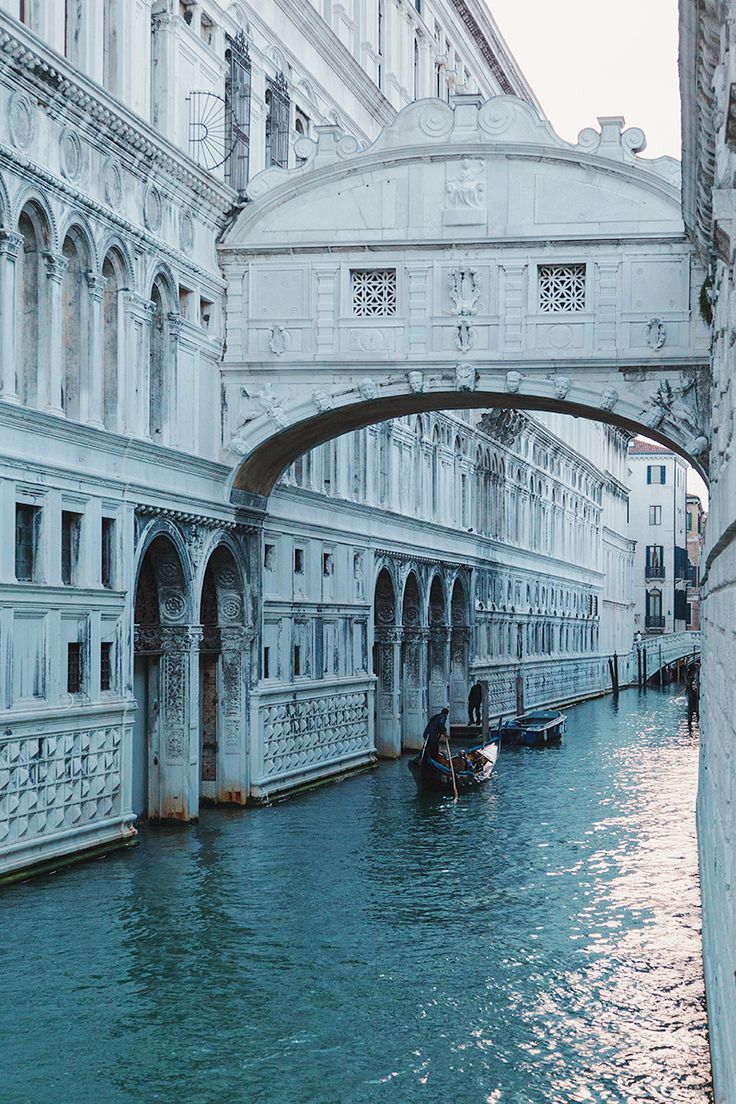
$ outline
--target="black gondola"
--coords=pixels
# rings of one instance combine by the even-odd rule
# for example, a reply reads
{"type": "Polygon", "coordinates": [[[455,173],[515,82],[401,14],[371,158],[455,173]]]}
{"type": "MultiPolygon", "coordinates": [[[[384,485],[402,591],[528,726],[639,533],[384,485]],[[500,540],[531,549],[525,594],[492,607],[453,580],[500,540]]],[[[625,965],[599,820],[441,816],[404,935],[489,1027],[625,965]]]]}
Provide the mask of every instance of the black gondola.
{"type": "MultiPolygon", "coordinates": [[[[490,779],[496,764],[500,750],[500,744],[497,737],[485,743],[472,748],[454,753],[451,760],[458,792],[476,788],[490,779]]],[[[428,791],[454,795],[452,772],[448,759],[443,755],[437,760],[430,758],[424,759],[421,753],[410,760],[408,766],[420,792],[428,791]]]]}

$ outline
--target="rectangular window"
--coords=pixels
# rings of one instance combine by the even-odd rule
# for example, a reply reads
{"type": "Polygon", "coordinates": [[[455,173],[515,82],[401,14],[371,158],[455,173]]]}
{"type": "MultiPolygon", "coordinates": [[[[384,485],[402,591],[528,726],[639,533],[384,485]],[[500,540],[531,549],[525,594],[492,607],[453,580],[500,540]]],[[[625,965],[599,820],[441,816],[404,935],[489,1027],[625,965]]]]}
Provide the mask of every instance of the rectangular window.
{"type": "Polygon", "coordinates": [[[229,150],[225,164],[225,180],[238,195],[243,195],[248,181],[248,164],[250,157],[250,55],[243,31],[238,31],[234,38],[227,34],[227,48],[224,59],[228,64],[228,71],[225,80],[225,149],[229,150]]]}
{"type": "Polygon", "coordinates": [[[72,642],[67,645],[67,692],[72,694],[81,692],[82,687],[83,672],[82,667],[82,645],[78,642],[72,642]]]}
{"type": "Polygon", "coordinates": [[[62,510],[61,547],[61,571],[62,583],[66,585],[76,585],[79,554],[79,547],[81,528],[81,514],[62,510]]]}
{"type": "Polygon", "coordinates": [[[271,572],[275,569],[275,545],[267,542],[264,546],[264,570],[271,572]]]}
{"type": "Polygon", "coordinates": [[[294,645],[293,652],[293,672],[295,677],[302,675],[302,652],[301,645],[294,645]]]}
{"type": "Polygon", "coordinates": [[[381,317],[397,315],[397,276],[396,269],[376,269],[374,270],[351,270],[351,283],[352,305],[354,315],[362,317],[381,317]]]}
{"type": "Polygon", "coordinates": [[[664,485],[666,482],[666,465],[647,465],[647,483],[664,485]]]}
{"type": "Polygon", "coordinates": [[[649,510],[649,525],[660,525],[662,518],[662,507],[659,505],[650,505],[649,510]]]}
{"type": "Polygon", "coordinates": [[[106,642],[102,642],[100,648],[100,691],[108,691],[112,689],[112,643],[106,642]]]}
{"type": "Polygon", "coordinates": [[[294,548],[294,574],[304,574],[304,550],[300,548],[294,548]]]}
{"type": "Polygon", "coordinates": [[[265,125],[266,150],[265,167],[275,166],[288,169],[290,116],[290,99],[286,77],[283,72],[279,72],[273,80],[267,80],[265,98],[267,111],[265,125]]]}
{"type": "Polygon", "coordinates": [[[544,264],[538,266],[539,296],[539,311],[548,313],[583,312],[586,306],[586,266],[583,262],[576,264],[544,264]]]}
{"type": "Polygon", "coordinates": [[[114,582],[114,542],[115,522],[113,518],[103,517],[101,521],[101,583],[104,588],[112,589],[114,582]]]}
{"type": "Polygon", "coordinates": [[[687,514],[686,524],[688,532],[691,532],[693,528],[693,516],[691,511],[688,511],[687,514]]]}
{"type": "Polygon", "coordinates": [[[263,652],[263,678],[267,680],[270,676],[270,647],[264,647],[263,652]]]}
{"type": "Polygon", "coordinates": [[[323,554],[323,576],[328,577],[332,576],[334,571],[334,557],[332,553],[327,552],[323,554]]]}
{"type": "Polygon", "coordinates": [[[15,575],[17,581],[33,581],[36,576],[38,534],[40,518],[40,507],[17,503],[16,508],[15,553],[15,575]]]}

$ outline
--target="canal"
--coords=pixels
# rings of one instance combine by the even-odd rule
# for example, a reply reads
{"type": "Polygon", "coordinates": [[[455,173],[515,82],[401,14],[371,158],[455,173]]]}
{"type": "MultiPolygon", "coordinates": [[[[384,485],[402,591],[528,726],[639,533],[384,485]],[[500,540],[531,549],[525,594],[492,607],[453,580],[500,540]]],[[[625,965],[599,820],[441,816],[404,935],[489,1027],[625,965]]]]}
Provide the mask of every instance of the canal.
{"type": "Polygon", "coordinates": [[[0,1101],[4,1104],[222,1104],[415,1104],[556,1104],[647,1101],[700,1104],[708,1100],[709,1070],[699,939],[700,920],[694,822],[698,740],[684,724],[684,697],[652,690],[584,704],[570,711],[568,736],[559,750],[508,749],[486,790],[452,801],[417,796],[404,761],[273,807],[247,811],[207,811],[194,829],[146,831],[140,848],[2,891],[0,895],[0,1101]]]}

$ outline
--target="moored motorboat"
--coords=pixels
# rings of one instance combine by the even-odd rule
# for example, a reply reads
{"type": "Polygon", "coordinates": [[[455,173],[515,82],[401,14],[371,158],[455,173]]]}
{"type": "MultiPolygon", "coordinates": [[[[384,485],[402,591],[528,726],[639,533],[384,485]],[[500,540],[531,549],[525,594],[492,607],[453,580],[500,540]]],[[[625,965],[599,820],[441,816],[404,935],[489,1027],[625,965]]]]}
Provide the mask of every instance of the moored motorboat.
{"type": "Polygon", "coordinates": [[[492,731],[493,737],[500,738],[501,743],[530,746],[544,746],[558,744],[562,741],[566,725],[566,715],[557,710],[538,710],[504,721],[492,731]]]}
{"type": "Polygon", "coordinates": [[[440,755],[436,758],[423,757],[422,753],[411,759],[408,765],[419,790],[443,793],[454,795],[456,786],[458,792],[465,790],[476,788],[490,779],[496,764],[500,750],[500,740],[495,736],[487,742],[469,749],[455,752],[452,756],[452,764],[445,755],[440,755]]]}

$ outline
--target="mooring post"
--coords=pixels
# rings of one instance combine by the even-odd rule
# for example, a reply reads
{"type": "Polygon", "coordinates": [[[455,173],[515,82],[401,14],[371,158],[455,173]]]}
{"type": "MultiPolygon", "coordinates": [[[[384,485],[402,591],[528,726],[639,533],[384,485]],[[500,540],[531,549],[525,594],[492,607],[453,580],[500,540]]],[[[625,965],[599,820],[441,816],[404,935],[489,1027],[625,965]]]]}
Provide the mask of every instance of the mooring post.
{"type": "Polygon", "coordinates": [[[488,691],[488,684],[485,680],[481,682],[482,692],[481,715],[483,741],[486,742],[489,731],[489,714],[488,691]]]}

